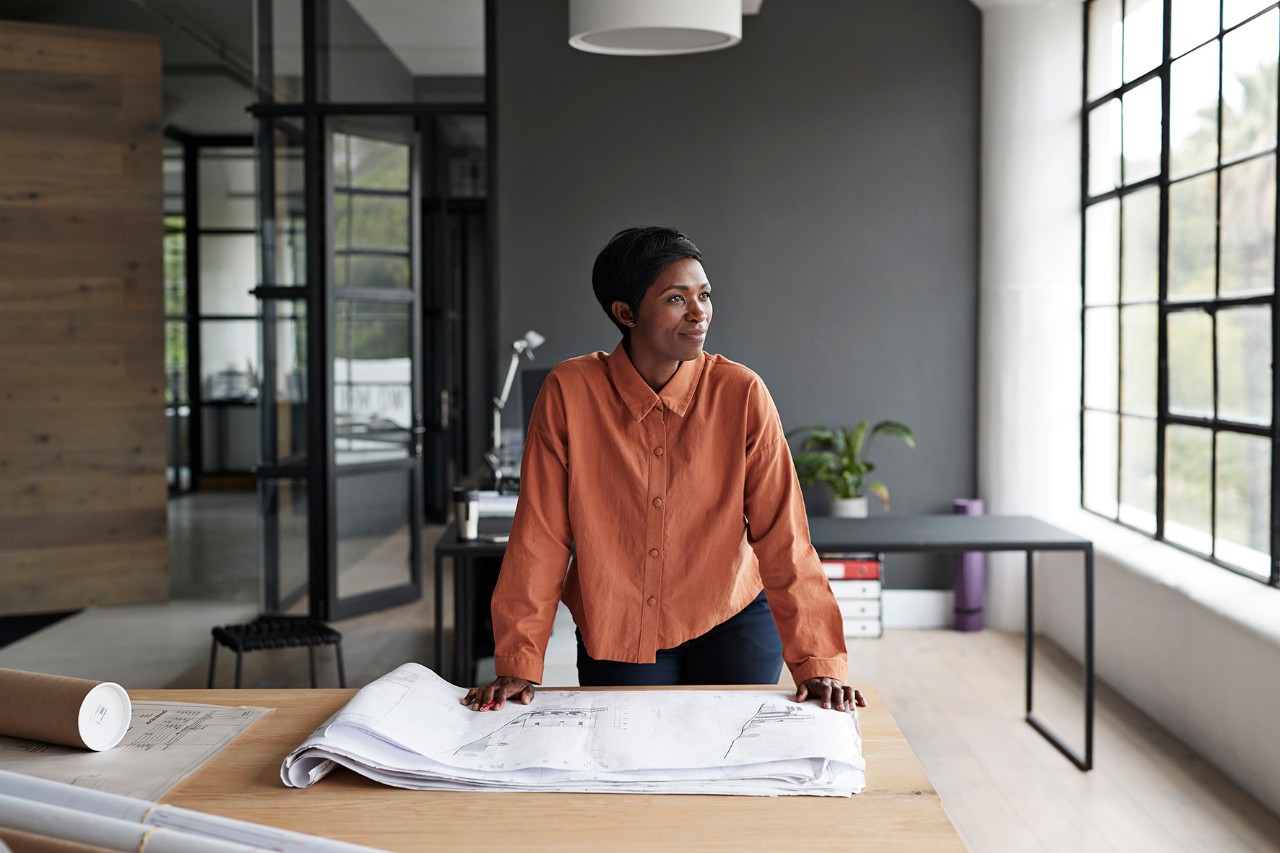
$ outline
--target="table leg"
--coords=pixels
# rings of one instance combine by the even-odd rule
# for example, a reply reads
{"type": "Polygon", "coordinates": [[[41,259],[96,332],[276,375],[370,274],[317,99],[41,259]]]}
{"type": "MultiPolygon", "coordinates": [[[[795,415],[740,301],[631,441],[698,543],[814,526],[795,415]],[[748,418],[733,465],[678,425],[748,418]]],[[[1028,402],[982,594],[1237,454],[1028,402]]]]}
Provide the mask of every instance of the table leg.
{"type": "Polygon", "coordinates": [[[466,664],[470,630],[470,597],[467,593],[467,578],[470,574],[470,559],[460,556],[455,556],[453,563],[454,591],[454,621],[455,625],[453,653],[453,661],[449,678],[455,685],[467,687],[472,685],[466,684],[471,680],[466,674],[466,664]]]}
{"type": "Polygon", "coordinates": [[[443,557],[437,552],[435,556],[434,565],[434,624],[435,667],[436,674],[444,675],[444,659],[443,594],[443,557]]]}
{"type": "Polygon", "coordinates": [[[1092,769],[1095,691],[1094,622],[1094,556],[1091,542],[1084,550],[1085,575],[1084,606],[1086,689],[1085,728],[1085,744],[1084,769],[1092,769]]]}
{"type": "Polygon", "coordinates": [[[1094,702],[1093,593],[1093,554],[1091,544],[1083,548],[1085,584],[1084,597],[1085,661],[1085,747],[1083,756],[1076,753],[1042,723],[1033,713],[1034,607],[1033,584],[1033,551],[1027,551],[1026,577],[1026,721],[1082,771],[1092,770],[1092,753],[1094,702]]]}

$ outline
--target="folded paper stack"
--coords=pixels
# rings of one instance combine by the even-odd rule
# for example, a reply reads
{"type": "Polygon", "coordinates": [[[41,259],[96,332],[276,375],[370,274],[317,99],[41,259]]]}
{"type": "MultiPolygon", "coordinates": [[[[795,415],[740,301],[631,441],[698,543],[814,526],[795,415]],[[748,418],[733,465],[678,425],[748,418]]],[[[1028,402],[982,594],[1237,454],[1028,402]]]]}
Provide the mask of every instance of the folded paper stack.
{"type": "Polygon", "coordinates": [[[856,714],[799,703],[783,689],[742,690],[540,691],[529,706],[510,701],[499,711],[475,712],[459,703],[466,690],[445,682],[429,669],[410,662],[365,687],[284,760],[280,773],[286,786],[308,787],[340,764],[386,785],[425,790],[460,790],[847,796],[861,791],[866,781],[856,714]]]}

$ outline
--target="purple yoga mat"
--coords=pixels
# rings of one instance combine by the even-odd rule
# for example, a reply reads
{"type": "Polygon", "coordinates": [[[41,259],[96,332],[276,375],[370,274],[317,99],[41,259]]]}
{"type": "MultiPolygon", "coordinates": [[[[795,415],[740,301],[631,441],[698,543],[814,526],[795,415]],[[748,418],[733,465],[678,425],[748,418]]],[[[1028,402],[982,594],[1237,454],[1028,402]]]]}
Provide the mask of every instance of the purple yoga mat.
{"type": "MultiPolygon", "coordinates": [[[[954,580],[954,628],[959,631],[980,631],[983,627],[984,575],[984,555],[979,552],[965,552],[955,557],[954,580]]],[[[953,513],[959,515],[981,515],[985,512],[982,499],[955,499],[953,503],[953,513]]]]}

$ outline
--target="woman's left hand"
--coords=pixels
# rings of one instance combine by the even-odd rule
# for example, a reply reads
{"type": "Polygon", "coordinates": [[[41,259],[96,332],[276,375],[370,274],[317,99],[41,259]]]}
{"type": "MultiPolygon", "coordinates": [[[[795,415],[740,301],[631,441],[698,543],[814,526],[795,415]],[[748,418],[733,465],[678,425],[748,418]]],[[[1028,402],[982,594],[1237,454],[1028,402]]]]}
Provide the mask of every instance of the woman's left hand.
{"type": "Polygon", "coordinates": [[[814,677],[806,680],[797,687],[796,702],[802,702],[811,699],[821,702],[823,708],[834,708],[839,711],[852,710],[856,707],[866,707],[866,703],[860,692],[837,679],[826,677],[814,677]]]}

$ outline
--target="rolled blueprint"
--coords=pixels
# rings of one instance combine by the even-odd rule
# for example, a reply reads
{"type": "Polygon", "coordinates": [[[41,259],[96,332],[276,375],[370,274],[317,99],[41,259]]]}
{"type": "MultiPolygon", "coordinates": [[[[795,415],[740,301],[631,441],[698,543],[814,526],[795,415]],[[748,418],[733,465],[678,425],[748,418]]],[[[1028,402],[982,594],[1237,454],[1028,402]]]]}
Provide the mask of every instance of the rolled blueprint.
{"type": "Polygon", "coordinates": [[[14,853],[114,853],[105,848],[22,831],[0,826],[0,840],[14,853]]]}
{"type": "Polygon", "coordinates": [[[128,695],[119,684],[0,668],[0,735],[36,740],[98,751],[107,750],[117,745],[127,732],[131,719],[131,705],[128,695]]]}
{"type": "Polygon", "coordinates": [[[252,845],[195,836],[180,832],[105,817],[72,809],[35,802],[25,799],[0,795],[0,824],[25,832],[128,853],[144,850],[148,853],[243,853],[262,849],[252,845]]]}
{"type": "MultiPolygon", "coordinates": [[[[283,853],[380,853],[373,848],[157,803],[136,798],[0,770],[0,825],[4,824],[3,813],[4,803],[25,799],[28,811],[35,813],[47,807],[60,809],[60,814],[84,815],[86,820],[93,818],[163,830],[166,838],[191,838],[193,844],[203,841],[240,844],[240,849],[261,849],[283,853]]],[[[146,848],[146,853],[156,853],[154,833],[146,848]]]]}

